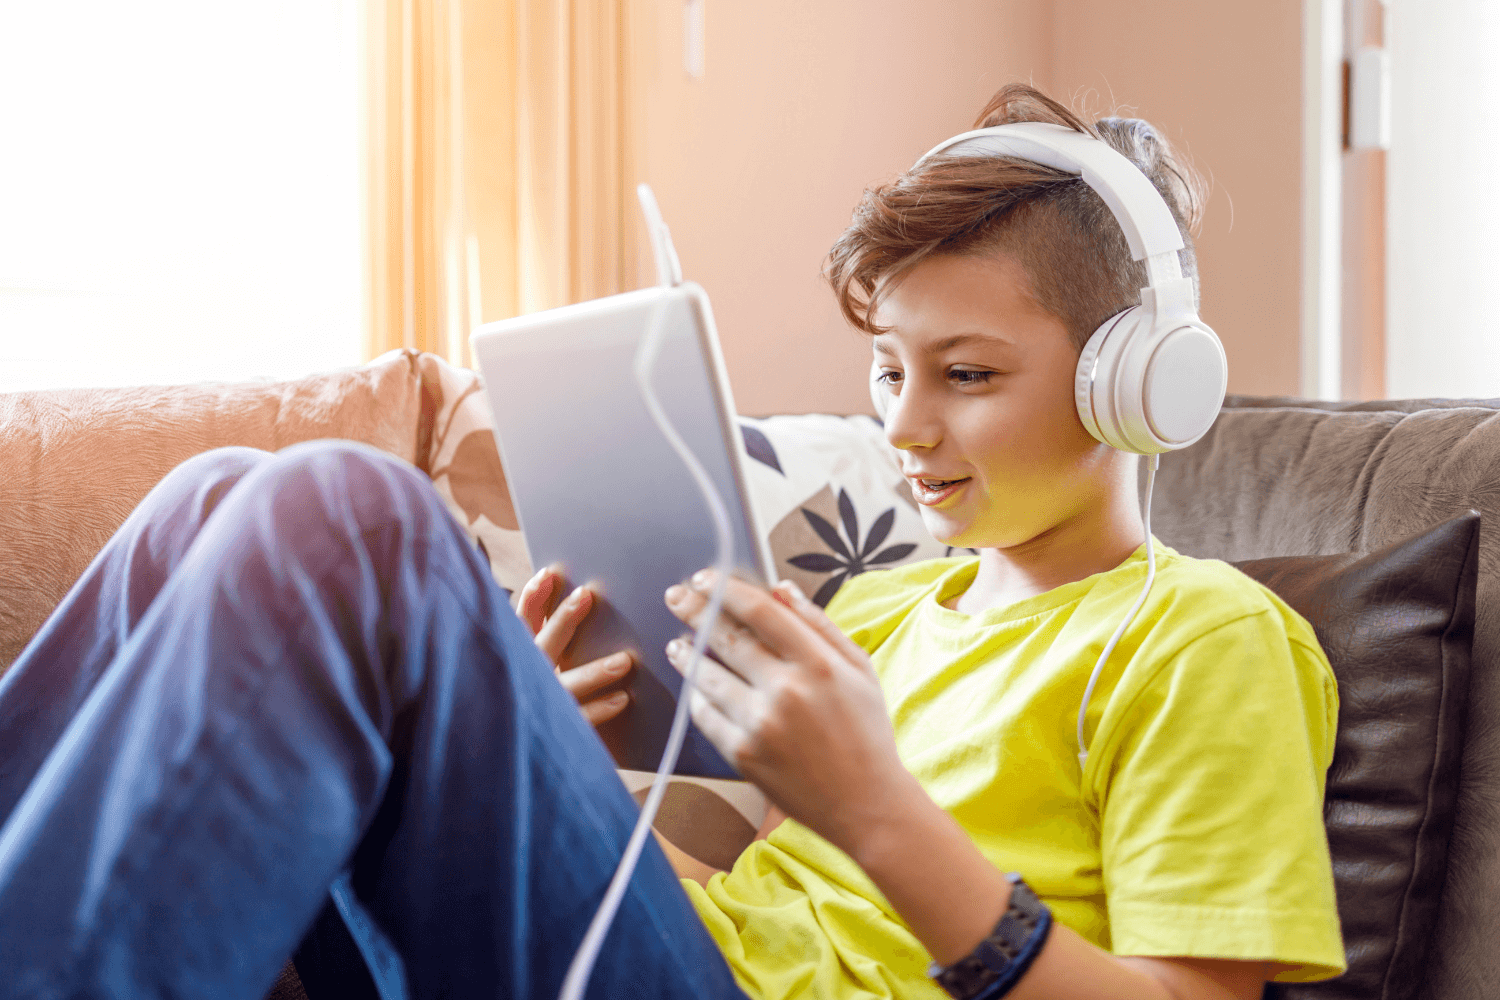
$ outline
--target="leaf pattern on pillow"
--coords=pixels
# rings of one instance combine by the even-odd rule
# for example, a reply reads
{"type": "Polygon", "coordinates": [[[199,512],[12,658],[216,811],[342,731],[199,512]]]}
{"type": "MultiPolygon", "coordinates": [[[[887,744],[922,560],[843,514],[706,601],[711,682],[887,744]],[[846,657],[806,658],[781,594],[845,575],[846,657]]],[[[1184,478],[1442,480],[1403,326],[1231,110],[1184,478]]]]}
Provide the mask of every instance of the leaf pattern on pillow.
{"type": "Polygon", "coordinates": [[[895,507],[889,508],[876,518],[867,535],[861,540],[857,514],[846,490],[840,487],[837,505],[844,536],[825,518],[806,507],[799,508],[800,512],[817,535],[828,547],[829,552],[808,552],[788,558],[788,563],[807,572],[831,574],[811,598],[819,607],[825,607],[845,580],[880,565],[896,562],[911,554],[917,546],[911,543],[901,543],[879,549],[889,534],[895,519],[895,507]]]}
{"type": "Polygon", "coordinates": [[[466,433],[459,439],[449,462],[430,473],[434,482],[448,476],[448,488],[455,503],[464,513],[469,525],[482,515],[487,516],[496,525],[514,530],[520,527],[507,486],[493,431],[487,427],[466,433]]]}
{"type": "Polygon", "coordinates": [[[747,454],[784,476],[785,475],[775,450],[767,436],[759,429],[741,422],[740,427],[747,454]]]}

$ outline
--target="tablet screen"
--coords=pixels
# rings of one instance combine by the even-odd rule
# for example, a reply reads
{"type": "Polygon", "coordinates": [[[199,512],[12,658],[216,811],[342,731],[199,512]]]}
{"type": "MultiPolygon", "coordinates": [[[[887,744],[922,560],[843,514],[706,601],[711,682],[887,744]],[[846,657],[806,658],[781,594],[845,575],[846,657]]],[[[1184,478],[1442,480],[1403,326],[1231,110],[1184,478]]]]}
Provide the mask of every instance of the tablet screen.
{"type": "MultiPolygon", "coordinates": [[[[494,417],[501,459],[533,567],[561,562],[570,587],[593,581],[601,595],[569,651],[571,662],[580,663],[624,649],[634,649],[639,667],[631,677],[632,705],[600,731],[620,767],[654,771],[665,745],[682,680],[663,653],[666,643],[687,629],[663,604],[663,590],[716,561],[716,545],[711,516],[688,469],[657,428],[637,388],[634,359],[655,305],[663,305],[664,337],[650,383],[668,419],[712,479],[730,515],[737,575],[763,586],[773,583],[769,550],[745,495],[742,447],[706,295],[693,283],[642,290],[487,325],[472,339],[494,417]]],[[[676,772],[709,777],[739,777],[695,727],[690,729],[676,772]]]]}

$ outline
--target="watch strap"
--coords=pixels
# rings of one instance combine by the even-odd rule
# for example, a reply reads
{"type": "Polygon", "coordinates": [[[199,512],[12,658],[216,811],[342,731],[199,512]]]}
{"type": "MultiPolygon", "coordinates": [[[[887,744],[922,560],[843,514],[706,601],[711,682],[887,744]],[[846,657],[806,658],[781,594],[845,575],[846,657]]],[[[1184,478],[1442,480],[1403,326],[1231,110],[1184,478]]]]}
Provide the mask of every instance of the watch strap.
{"type": "Polygon", "coordinates": [[[928,974],[956,1000],[993,1000],[1006,994],[1027,971],[1044,944],[1051,928],[1052,918],[1050,909],[1043,904],[1017,872],[1006,875],[1012,884],[1010,901],[1005,913],[990,934],[968,954],[945,968],[933,963],[928,974]]]}

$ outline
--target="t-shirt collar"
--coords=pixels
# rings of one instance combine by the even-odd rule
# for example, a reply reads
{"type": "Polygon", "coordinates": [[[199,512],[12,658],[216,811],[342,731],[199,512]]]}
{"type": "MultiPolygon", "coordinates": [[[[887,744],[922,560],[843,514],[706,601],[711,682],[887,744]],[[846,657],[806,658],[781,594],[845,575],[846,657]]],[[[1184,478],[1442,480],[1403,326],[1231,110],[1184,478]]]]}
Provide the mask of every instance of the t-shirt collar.
{"type": "MultiPolygon", "coordinates": [[[[1136,564],[1144,568],[1146,561],[1146,544],[1144,542],[1117,566],[1001,607],[988,608],[972,615],[946,608],[942,603],[967,589],[975,579],[979,565],[979,556],[963,560],[936,580],[922,600],[920,608],[926,621],[939,628],[962,630],[1010,625],[1054,610],[1080,600],[1102,580],[1113,573],[1137,573],[1136,564]]],[[[1159,573],[1164,562],[1177,553],[1153,537],[1159,573]]]]}

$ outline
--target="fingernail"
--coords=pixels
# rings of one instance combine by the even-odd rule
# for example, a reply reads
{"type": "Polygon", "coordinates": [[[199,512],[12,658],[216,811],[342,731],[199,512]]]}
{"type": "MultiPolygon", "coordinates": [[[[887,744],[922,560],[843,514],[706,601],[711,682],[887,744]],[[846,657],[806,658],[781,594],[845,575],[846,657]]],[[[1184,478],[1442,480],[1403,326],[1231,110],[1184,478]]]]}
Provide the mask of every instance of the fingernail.
{"type": "Polygon", "coordinates": [[[691,578],[691,584],[693,588],[701,592],[711,589],[712,575],[707,569],[697,571],[691,578]]]}
{"type": "Polygon", "coordinates": [[[665,599],[668,604],[673,605],[678,604],[684,601],[687,595],[687,590],[681,584],[675,584],[666,589],[665,595],[665,599]]]}
{"type": "Polygon", "coordinates": [[[614,656],[610,664],[610,673],[615,674],[622,674],[627,671],[633,661],[628,653],[622,652],[614,656]]]}
{"type": "Polygon", "coordinates": [[[666,645],[666,652],[669,657],[675,657],[681,654],[684,644],[680,639],[675,638],[666,645]]]}
{"type": "Polygon", "coordinates": [[[629,697],[628,692],[622,691],[618,691],[608,696],[604,699],[606,704],[612,707],[622,705],[627,702],[629,697]]]}

